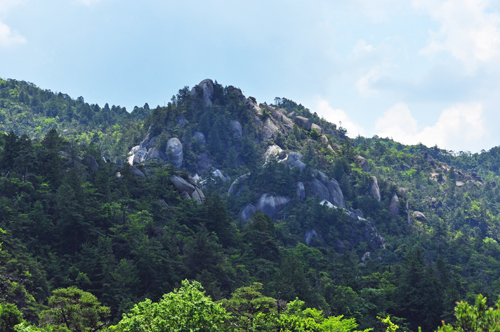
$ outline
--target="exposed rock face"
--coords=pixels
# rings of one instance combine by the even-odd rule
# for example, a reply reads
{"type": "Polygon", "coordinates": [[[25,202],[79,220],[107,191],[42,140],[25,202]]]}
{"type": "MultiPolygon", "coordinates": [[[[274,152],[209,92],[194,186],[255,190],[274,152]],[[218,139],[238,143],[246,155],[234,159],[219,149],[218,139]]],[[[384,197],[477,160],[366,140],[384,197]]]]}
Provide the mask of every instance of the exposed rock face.
{"type": "Polygon", "coordinates": [[[429,164],[434,165],[436,164],[435,160],[431,155],[426,152],[422,152],[422,156],[429,164]]]}
{"type": "Polygon", "coordinates": [[[174,137],[168,140],[166,148],[166,154],[168,158],[168,159],[173,165],[175,167],[179,169],[182,168],[183,158],[183,149],[182,144],[179,139],[174,137]]]}
{"type": "Polygon", "coordinates": [[[267,118],[264,123],[264,125],[262,129],[262,139],[265,140],[271,139],[275,137],[279,129],[276,125],[271,119],[272,118],[267,118]]]}
{"type": "Polygon", "coordinates": [[[254,97],[248,97],[245,102],[245,106],[256,115],[262,115],[262,111],[260,109],[259,105],[254,97]]]}
{"type": "Polygon", "coordinates": [[[331,145],[334,150],[335,151],[339,151],[341,148],[341,146],[335,143],[332,143],[331,145]]]}
{"type": "Polygon", "coordinates": [[[238,196],[244,188],[246,184],[247,180],[248,176],[249,178],[250,173],[246,173],[237,178],[231,185],[228,191],[229,196],[230,195],[235,194],[233,195],[238,196]]]}
{"type": "Polygon", "coordinates": [[[146,177],[145,174],[136,167],[135,166],[131,166],[130,168],[132,175],[141,179],[144,179],[146,177]]]}
{"type": "Polygon", "coordinates": [[[167,158],[165,154],[158,148],[156,147],[152,147],[154,148],[150,148],[147,153],[145,159],[148,160],[165,161],[167,158]]]}
{"type": "Polygon", "coordinates": [[[356,209],[355,211],[354,209],[354,213],[360,218],[363,218],[364,217],[363,213],[360,209],[356,209]]]}
{"type": "Polygon", "coordinates": [[[187,192],[190,196],[195,190],[195,186],[194,186],[187,181],[180,177],[175,175],[173,175],[168,178],[171,182],[176,188],[180,193],[185,192],[187,192]]]}
{"type": "Polygon", "coordinates": [[[239,121],[231,120],[229,124],[231,128],[234,135],[235,136],[240,139],[243,137],[242,127],[239,121]]]}
{"type": "Polygon", "coordinates": [[[282,149],[277,145],[273,145],[269,146],[264,155],[265,164],[266,163],[272,158],[275,158],[279,156],[282,151],[282,149]]]}
{"type": "Polygon", "coordinates": [[[311,191],[311,195],[319,196],[321,200],[326,200],[336,206],[346,208],[345,200],[342,192],[338,183],[335,179],[329,179],[324,173],[317,170],[313,170],[313,175],[317,177],[314,180],[307,183],[311,191]]]}
{"type": "Polygon", "coordinates": [[[403,164],[402,169],[403,167],[403,171],[409,171],[411,169],[410,166],[409,166],[405,164],[403,164]]]}
{"type": "Polygon", "coordinates": [[[288,130],[292,130],[294,125],[293,121],[289,118],[288,117],[286,111],[282,109],[278,109],[272,108],[271,113],[274,119],[282,123],[284,127],[288,130]]]}
{"type": "Polygon", "coordinates": [[[304,129],[310,131],[311,129],[312,123],[313,122],[308,119],[304,117],[300,116],[296,116],[294,120],[296,124],[303,128],[304,129]]]}
{"type": "Polygon", "coordinates": [[[127,155],[127,160],[130,165],[132,165],[144,162],[147,152],[146,148],[140,145],[136,146],[134,146],[127,155]]]}
{"type": "Polygon", "coordinates": [[[271,196],[268,194],[263,194],[259,199],[255,207],[256,209],[261,211],[267,214],[274,219],[279,211],[283,210],[286,206],[291,200],[289,197],[281,196],[271,196]]]}
{"type": "Polygon", "coordinates": [[[199,144],[203,146],[207,145],[206,144],[206,140],[205,135],[201,132],[198,131],[194,133],[192,139],[194,140],[198,140],[199,144]]]}
{"type": "MultiPolygon", "coordinates": [[[[197,87],[201,89],[202,93],[203,102],[206,107],[212,106],[212,100],[214,89],[214,84],[212,80],[210,79],[205,79],[198,84],[197,87]]],[[[197,91],[195,86],[191,91],[191,94],[196,94],[197,91]]]]}
{"type": "Polygon", "coordinates": [[[229,176],[224,175],[221,170],[217,169],[215,169],[212,173],[214,177],[218,177],[219,178],[223,181],[229,180],[229,176]]]}
{"type": "Polygon", "coordinates": [[[363,170],[363,171],[368,172],[369,170],[369,165],[367,161],[364,157],[358,155],[356,158],[359,164],[363,170]]]}
{"type": "Polygon", "coordinates": [[[305,163],[304,163],[301,161],[303,157],[302,154],[301,154],[297,152],[293,152],[291,153],[290,153],[286,161],[287,166],[292,167],[296,167],[302,172],[306,167],[305,163]]]}
{"type": "Polygon", "coordinates": [[[319,239],[320,238],[318,234],[315,229],[310,229],[305,232],[305,241],[307,246],[310,246],[313,242],[315,239],[319,239]]]}
{"type": "Polygon", "coordinates": [[[251,204],[247,204],[242,208],[238,214],[238,215],[241,220],[246,222],[246,221],[252,217],[252,215],[258,210],[251,204]]]}
{"type": "Polygon", "coordinates": [[[366,252],[361,258],[361,263],[359,264],[365,265],[367,261],[371,260],[371,254],[370,252],[366,252]]]}
{"type": "Polygon", "coordinates": [[[377,230],[373,222],[364,219],[357,221],[357,225],[361,233],[361,239],[363,240],[358,242],[367,242],[371,248],[375,250],[378,249],[385,248],[385,243],[384,239],[377,230]]]}
{"type": "Polygon", "coordinates": [[[202,173],[210,169],[211,165],[211,161],[207,154],[205,153],[200,153],[198,156],[198,164],[197,162],[198,170],[202,173]]]}
{"type": "Polygon", "coordinates": [[[304,186],[303,182],[298,181],[296,185],[297,185],[297,195],[301,201],[304,201],[306,197],[305,187],[304,186]]]}
{"type": "Polygon", "coordinates": [[[400,187],[398,190],[398,194],[402,197],[404,197],[405,196],[407,191],[406,188],[400,187]]]}
{"type": "Polygon", "coordinates": [[[285,151],[283,150],[279,153],[278,157],[281,161],[282,160],[286,158],[287,156],[285,151]]]}
{"type": "Polygon", "coordinates": [[[319,141],[321,144],[328,145],[329,142],[327,137],[325,135],[321,135],[319,139],[319,141]]]}
{"type": "Polygon", "coordinates": [[[372,196],[380,202],[381,201],[381,197],[380,190],[378,184],[377,178],[374,176],[372,176],[372,180],[373,180],[371,187],[371,192],[372,196]]]}
{"type": "Polygon", "coordinates": [[[426,221],[427,219],[423,213],[418,211],[414,211],[413,213],[413,217],[418,220],[421,221],[426,221]]]}
{"type": "Polygon", "coordinates": [[[240,103],[245,103],[246,99],[241,90],[241,89],[235,87],[230,85],[230,86],[227,87],[229,88],[227,89],[232,90],[233,95],[235,95],[240,103]]]}
{"type": "Polygon", "coordinates": [[[399,206],[399,199],[396,193],[395,192],[390,202],[389,211],[393,214],[391,215],[395,216],[399,215],[400,211],[399,206]]]}
{"type": "Polygon", "coordinates": [[[95,159],[92,155],[86,155],[85,160],[88,167],[94,171],[98,171],[99,170],[99,166],[95,159]]]}
{"type": "Polygon", "coordinates": [[[322,134],[323,132],[322,128],[320,126],[313,123],[311,125],[311,130],[315,129],[319,134],[322,134]]]}
{"type": "Polygon", "coordinates": [[[169,179],[178,191],[180,194],[181,199],[191,198],[197,200],[198,204],[202,204],[205,197],[201,189],[197,186],[196,182],[193,178],[189,177],[187,181],[181,177],[175,175],[171,175],[169,179]]]}

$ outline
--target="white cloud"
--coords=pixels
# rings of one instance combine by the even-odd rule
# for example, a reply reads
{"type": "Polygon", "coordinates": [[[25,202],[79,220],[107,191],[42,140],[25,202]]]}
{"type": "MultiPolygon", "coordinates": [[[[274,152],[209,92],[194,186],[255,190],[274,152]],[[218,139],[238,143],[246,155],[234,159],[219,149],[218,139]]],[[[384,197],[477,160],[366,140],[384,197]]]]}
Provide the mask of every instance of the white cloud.
{"type": "Polygon", "coordinates": [[[500,13],[488,10],[492,0],[450,0],[446,1],[430,0],[411,0],[414,7],[427,11],[430,16],[441,24],[439,31],[430,31],[430,40],[426,47],[421,50],[421,54],[431,55],[443,51],[447,51],[454,57],[464,62],[470,70],[475,69],[479,63],[485,62],[497,58],[500,54],[500,13]]]}
{"type": "Polygon", "coordinates": [[[355,137],[364,134],[364,129],[358,124],[348,117],[348,115],[341,109],[334,109],[329,105],[328,101],[322,99],[318,99],[316,103],[315,111],[322,117],[328,121],[344,128],[347,130],[347,134],[351,137],[355,137]]]}
{"type": "Polygon", "coordinates": [[[377,119],[375,127],[376,134],[382,137],[391,137],[395,140],[404,144],[415,144],[422,143],[428,146],[432,146],[437,145],[441,148],[457,150],[478,150],[486,133],[484,126],[482,115],[483,106],[479,103],[461,104],[443,110],[438,120],[434,125],[425,127],[420,131],[417,121],[412,115],[407,105],[400,102],[385,112],[383,116],[377,119]]]}
{"type": "Polygon", "coordinates": [[[380,77],[379,69],[378,67],[374,67],[369,70],[366,74],[362,76],[357,80],[355,85],[359,93],[364,97],[368,97],[377,94],[377,90],[372,87],[372,84],[377,82],[380,77]]]}
{"type": "Polygon", "coordinates": [[[0,47],[7,47],[12,46],[18,44],[22,44],[26,43],[26,38],[21,35],[18,32],[11,30],[11,28],[5,24],[0,21],[0,47]]]}

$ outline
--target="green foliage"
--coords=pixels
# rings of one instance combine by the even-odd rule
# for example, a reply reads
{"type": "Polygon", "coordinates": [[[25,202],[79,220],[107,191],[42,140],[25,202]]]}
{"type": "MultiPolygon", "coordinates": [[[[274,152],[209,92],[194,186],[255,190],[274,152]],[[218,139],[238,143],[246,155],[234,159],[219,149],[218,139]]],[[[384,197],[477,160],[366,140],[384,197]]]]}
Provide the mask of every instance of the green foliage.
{"type": "Polygon", "coordinates": [[[40,313],[41,326],[50,325],[61,326],[66,328],[71,331],[92,332],[103,329],[108,323],[100,321],[109,316],[110,310],[108,307],[102,306],[95,296],[88,292],[85,292],[75,287],[71,287],[64,289],[60,289],[53,291],[53,295],[48,300],[49,309],[45,310],[40,313]]]}
{"type": "Polygon", "coordinates": [[[14,304],[6,303],[0,303],[0,330],[6,332],[14,332],[15,325],[19,324],[23,321],[22,314],[17,308],[14,304]]]}
{"type": "Polygon", "coordinates": [[[184,280],[180,288],[175,290],[169,294],[165,294],[159,302],[153,302],[148,299],[135,305],[131,312],[126,314],[116,327],[112,327],[111,330],[130,332],[180,331],[219,331],[227,316],[225,311],[220,304],[214,303],[209,296],[206,296],[200,284],[195,281],[191,282],[184,280]]]}

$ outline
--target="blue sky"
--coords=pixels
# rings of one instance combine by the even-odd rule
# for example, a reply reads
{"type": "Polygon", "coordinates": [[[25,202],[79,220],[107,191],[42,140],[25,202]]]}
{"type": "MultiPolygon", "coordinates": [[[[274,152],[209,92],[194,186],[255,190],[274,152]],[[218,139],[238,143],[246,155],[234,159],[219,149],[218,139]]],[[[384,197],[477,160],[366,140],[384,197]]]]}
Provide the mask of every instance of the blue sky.
{"type": "Polygon", "coordinates": [[[161,105],[184,86],[192,86],[206,78],[212,78],[222,84],[240,87],[246,96],[255,96],[259,102],[273,102],[274,97],[286,97],[302,104],[327,119],[345,127],[351,135],[391,137],[406,144],[423,143],[457,151],[478,151],[500,145],[500,112],[500,1],[478,0],[310,0],[243,1],[63,0],[0,0],[0,77],[30,81],[43,88],[66,93],[75,98],[82,95],[88,103],[121,105],[130,110],[147,102],[152,106],[161,105]]]}

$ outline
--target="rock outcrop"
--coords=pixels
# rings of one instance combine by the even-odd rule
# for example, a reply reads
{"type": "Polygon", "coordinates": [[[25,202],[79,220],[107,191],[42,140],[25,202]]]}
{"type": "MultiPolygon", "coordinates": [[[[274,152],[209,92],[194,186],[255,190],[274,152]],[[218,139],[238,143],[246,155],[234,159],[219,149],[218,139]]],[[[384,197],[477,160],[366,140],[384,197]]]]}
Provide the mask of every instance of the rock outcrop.
{"type": "Polygon", "coordinates": [[[202,204],[205,197],[201,189],[197,185],[196,181],[189,177],[187,181],[181,177],[175,175],[171,175],[169,179],[174,186],[180,194],[181,199],[191,198],[197,200],[198,204],[202,204]]]}
{"type": "Polygon", "coordinates": [[[371,191],[372,196],[378,201],[380,202],[381,200],[381,195],[380,190],[378,184],[377,178],[374,176],[372,176],[372,180],[371,191]]]}
{"type": "Polygon", "coordinates": [[[272,219],[276,218],[279,211],[283,210],[286,206],[291,200],[289,197],[281,196],[272,196],[268,194],[263,194],[259,199],[255,206],[256,210],[260,210],[265,213],[269,215],[272,219]]]}
{"type": "Polygon", "coordinates": [[[96,161],[94,157],[91,155],[86,155],[85,158],[86,165],[92,170],[94,171],[98,171],[99,169],[99,165],[96,161]]]}
{"type": "Polygon", "coordinates": [[[303,157],[302,154],[301,154],[297,152],[291,152],[286,160],[286,162],[287,166],[292,167],[296,167],[302,172],[306,167],[305,163],[304,163],[301,161],[303,157]]]}
{"type": "Polygon", "coordinates": [[[258,210],[251,204],[247,204],[239,211],[238,216],[241,220],[246,222],[246,221],[252,217],[252,215],[258,210]]]}
{"type": "Polygon", "coordinates": [[[295,123],[304,129],[308,131],[310,131],[311,130],[312,122],[310,119],[300,116],[296,116],[294,119],[295,123]]]}
{"type": "Polygon", "coordinates": [[[198,141],[200,145],[205,146],[206,144],[206,138],[205,136],[202,132],[196,131],[193,135],[192,139],[198,141]]]}
{"type": "Polygon", "coordinates": [[[146,177],[144,173],[136,167],[131,165],[130,170],[132,174],[132,175],[138,178],[143,179],[146,177]]]}
{"type": "Polygon", "coordinates": [[[396,193],[395,192],[391,200],[389,207],[389,210],[393,216],[398,216],[400,212],[399,205],[399,199],[396,193]]]}
{"type": "Polygon", "coordinates": [[[358,155],[357,157],[356,155],[356,159],[360,166],[365,172],[369,172],[369,165],[367,161],[364,157],[358,155]]]}
{"type": "Polygon", "coordinates": [[[234,136],[240,139],[243,137],[243,133],[241,124],[239,121],[231,120],[229,123],[231,129],[234,136]]]}
{"type": "Polygon", "coordinates": [[[318,196],[322,200],[326,200],[334,205],[339,207],[346,208],[346,205],[344,197],[340,187],[338,183],[335,179],[329,179],[324,173],[317,170],[313,170],[313,174],[316,178],[311,181],[307,183],[311,193],[314,196],[318,196]]]}
{"type": "Polygon", "coordinates": [[[413,215],[414,218],[420,221],[427,221],[427,219],[423,213],[418,211],[414,211],[412,215],[413,215]]]}
{"type": "Polygon", "coordinates": [[[268,147],[264,155],[264,158],[266,164],[271,158],[278,158],[280,154],[283,150],[277,145],[272,145],[268,147]]]}
{"type": "Polygon", "coordinates": [[[169,162],[173,164],[173,166],[179,169],[183,168],[182,167],[183,159],[183,148],[182,144],[179,139],[174,137],[169,139],[166,146],[166,154],[169,162]]]}
{"type": "Polygon", "coordinates": [[[191,95],[195,95],[200,91],[202,96],[203,102],[206,107],[212,106],[212,99],[214,91],[214,84],[212,80],[210,79],[206,79],[202,81],[196,86],[191,90],[191,95]]]}
{"type": "Polygon", "coordinates": [[[156,161],[163,162],[167,159],[166,155],[160,149],[156,147],[153,147],[148,150],[148,151],[145,158],[147,161],[152,160],[156,161]]]}
{"type": "Polygon", "coordinates": [[[251,173],[247,173],[240,176],[235,180],[233,182],[230,187],[228,191],[228,195],[233,195],[238,196],[244,188],[248,180],[247,180],[250,174],[251,173]]]}
{"type": "Polygon", "coordinates": [[[129,152],[127,155],[127,160],[130,165],[139,164],[139,163],[143,163],[147,154],[147,150],[144,146],[138,145],[139,146],[134,146],[129,152]]]}
{"type": "Polygon", "coordinates": [[[263,127],[262,128],[262,139],[265,140],[271,139],[276,137],[276,135],[279,130],[279,129],[276,125],[271,119],[272,118],[267,118],[264,123],[263,127]]]}
{"type": "Polygon", "coordinates": [[[300,200],[300,201],[304,201],[306,197],[306,193],[304,183],[299,181],[299,182],[296,183],[297,189],[297,195],[300,200]]]}

